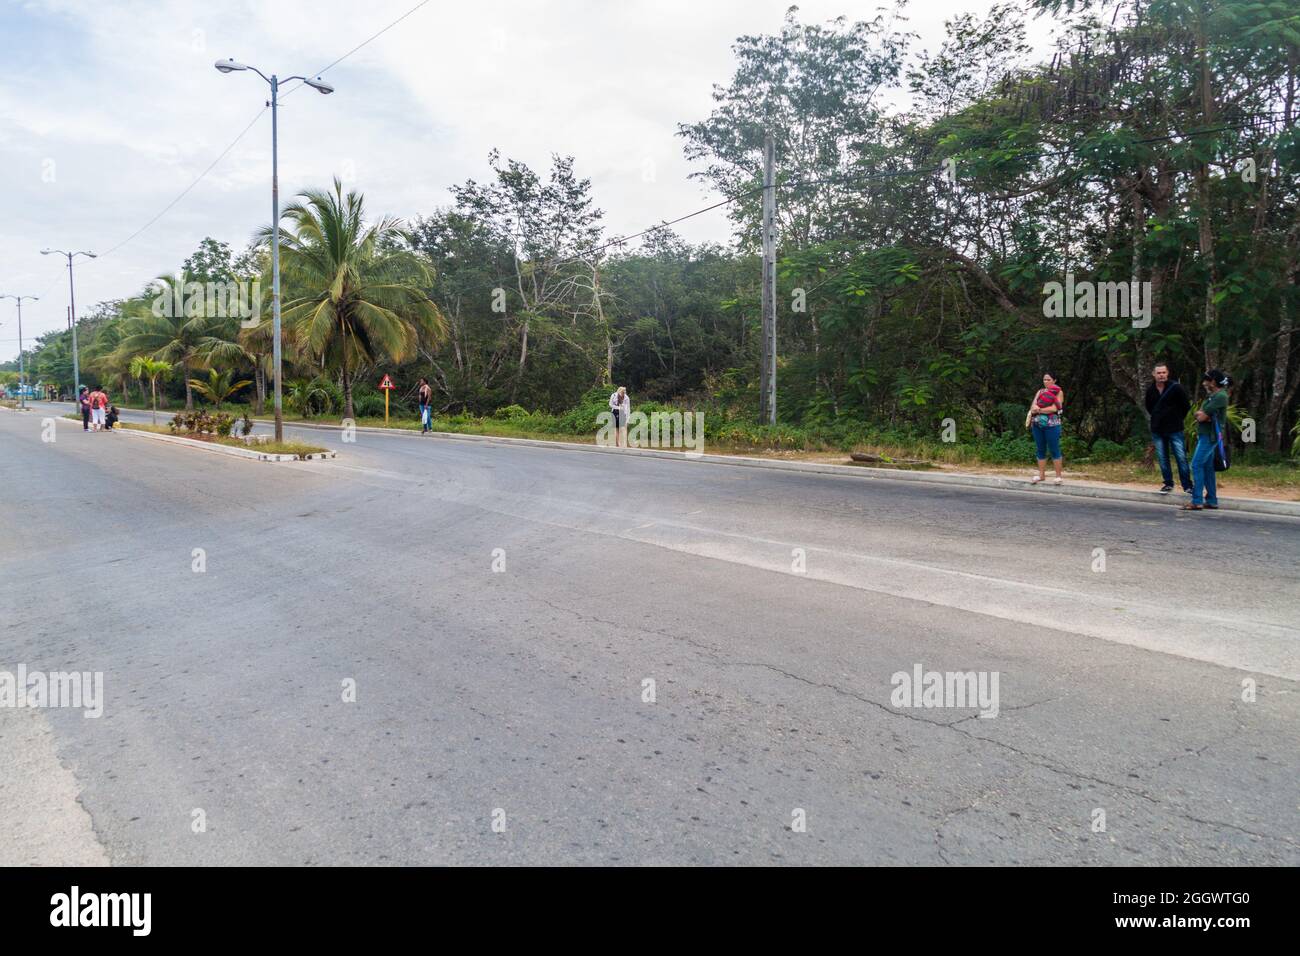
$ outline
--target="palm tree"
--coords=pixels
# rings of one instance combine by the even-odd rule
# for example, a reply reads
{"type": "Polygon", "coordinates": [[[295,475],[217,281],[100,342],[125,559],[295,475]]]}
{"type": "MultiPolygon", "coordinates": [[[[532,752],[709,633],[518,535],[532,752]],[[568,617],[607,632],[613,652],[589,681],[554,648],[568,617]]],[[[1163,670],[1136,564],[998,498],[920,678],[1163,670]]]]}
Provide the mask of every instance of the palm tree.
{"type": "Polygon", "coordinates": [[[247,386],[252,384],[251,380],[232,381],[234,373],[229,371],[221,372],[211,368],[208,373],[208,380],[193,379],[189,380],[189,386],[194,390],[205,396],[209,401],[218,406],[247,386]]]}
{"type": "Polygon", "coordinates": [[[124,337],[118,346],[122,351],[135,355],[143,354],[181,367],[186,386],[186,410],[193,410],[193,397],[190,373],[215,361],[234,362],[245,358],[244,350],[234,341],[234,320],[222,317],[210,317],[205,314],[189,315],[184,308],[158,308],[158,303],[183,302],[185,298],[180,279],[171,274],[164,274],[155,281],[161,288],[157,296],[144,296],[129,303],[130,317],[125,324],[124,337]]]}
{"type": "Polygon", "coordinates": [[[121,391],[123,404],[130,401],[129,384],[131,379],[130,366],[131,355],[122,351],[121,344],[123,333],[121,323],[117,321],[105,321],[96,328],[89,342],[81,347],[81,365],[96,372],[102,381],[111,382],[121,391]]]}
{"type": "Polygon", "coordinates": [[[153,424],[157,425],[157,400],[156,385],[159,377],[169,374],[172,368],[171,363],[148,358],[144,356],[137,356],[131,360],[129,368],[130,374],[138,380],[149,379],[152,398],[153,424]]]}
{"type": "MultiPolygon", "coordinates": [[[[310,357],[339,372],[344,398],[344,417],[353,418],[352,381],[359,366],[387,359],[399,363],[415,353],[422,332],[433,345],[446,338],[446,321],[426,292],[434,279],[428,261],[401,245],[408,240],[398,219],[385,217],[370,225],[364,223],[364,198],[353,190],[344,195],[340,179],[334,178],[333,191],[307,190],[283,211],[289,227],[281,233],[281,268],[292,297],[282,306],[282,318],[310,357]]],[[[267,226],[258,233],[258,240],[269,241],[271,230],[267,226]]]]}

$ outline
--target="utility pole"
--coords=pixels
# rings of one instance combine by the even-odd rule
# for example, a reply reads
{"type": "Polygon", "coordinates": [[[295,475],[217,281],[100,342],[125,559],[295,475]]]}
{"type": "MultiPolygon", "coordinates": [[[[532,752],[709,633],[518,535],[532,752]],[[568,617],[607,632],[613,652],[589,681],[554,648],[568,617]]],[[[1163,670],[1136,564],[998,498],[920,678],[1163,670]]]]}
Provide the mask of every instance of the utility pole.
{"type": "Polygon", "coordinates": [[[334,88],[317,77],[292,76],[281,81],[276,74],[268,76],[256,67],[229,59],[216,61],[215,68],[223,74],[252,70],[268,83],[271,97],[268,103],[272,113],[272,241],[271,245],[273,281],[272,297],[274,389],[274,434],[276,443],[283,442],[282,387],[282,353],[279,236],[280,212],[278,186],[278,87],[283,81],[298,80],[324,94],[334,93],[334,88]]]}
{"type": "Polygon", "coordinates": [[[271,98],[270,103],[272,114],[272,196],[273,207],[272,262],[273,279],[272,300],[273,324],[273,358],[274,380],[273,384],[274,440],[278,444],[283,442],[282,381],[282,320],[280,290],[279,234],[280,220],[278,178],[278,77],[273,73],[269,81],[271,98]]]}
{"type": "Polygon", "coordinates": [[[762,322],[762,363],[760,373],[760,419],[762,423],[774,425],[777,417],[776,410],[776,266],[774,140],[769,131],[764,137],[764,180],[762,204],[762,291],[761,300],[762,322]]]}
{"type": "Polygon", "coordinates": [[[37,296],[5,295],[0,298],[10,298],[15,300],[17,304],[18,328],[20,379],[19,387],[21,408],[26,409],[26,392],[25,369],[23,350],[21,315],[21,304],[24,299],[39,301],[37,296]]]}
{"type": "Polygon", "coordinates": [[[75,293],[73,279],[73,260],[78,254],[92,259],[96,258],[96,254],[86,251],[69,252],[64,250],[42,249],[41,255],[58,254],[66,256],[68,265],[70,298],[69,317],[72,334],[74,385],[73,397],[76,402],[80,388],[79,369],[79,358],[77,336],[77,326],[75,308],[75,293]]]}

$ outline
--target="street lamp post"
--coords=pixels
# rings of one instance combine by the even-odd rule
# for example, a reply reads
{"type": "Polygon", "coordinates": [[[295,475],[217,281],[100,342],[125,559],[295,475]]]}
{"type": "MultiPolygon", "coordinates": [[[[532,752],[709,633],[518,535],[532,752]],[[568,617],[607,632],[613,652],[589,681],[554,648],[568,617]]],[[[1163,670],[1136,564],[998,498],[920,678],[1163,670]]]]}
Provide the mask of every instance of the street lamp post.
{"type": "Polygon", "coordinates": [[[25,365],[23,351],[21,316],[21,304],[24,299],[38,301],[39,297],[34,296],[10,295],[0,295],[0,298],[7,298],[15,300],[17,304],[19,353],[20,375],[19,387],[20,395],[20,406],[26,410],[25,397],[25,365]]]}
{"type": "MultiPolygon", "coordinates": [[[[223,73],[252,70],[270,85],[271,95],[273,160],[272,165],[272,199],[273,203],[272,234],[272,252],[273,286],[272,290],[275,441],[283,442],[282,393],[281,318],[279,250],[278,147],[278,87],[281,81],[275,74],[268,76],[254,66],[246,65],[230,59],[216,61],[214,68],[223,73]]],[[[317,77],[313,80],[303,76],[291,76],[284,80],[299,80],[323,94],[333,93],[334,88],[317,77]]]]}
{"type": "Polygon", "coordinates": [[[58,254],[66,256],[68,263],[70,298],[70,320],[72,332],[73,359],[74,369],[74,402],[80,390],[79,367],[79,358],[77,338],[77,323],[75,309],[75,293],[73,279],[73,260],[75,256],[82,255],[92,259],[97,257],[94,253],[86,251],[69,252],[61,250],[49,249],[42,249],[41,255],[58,254]]]}

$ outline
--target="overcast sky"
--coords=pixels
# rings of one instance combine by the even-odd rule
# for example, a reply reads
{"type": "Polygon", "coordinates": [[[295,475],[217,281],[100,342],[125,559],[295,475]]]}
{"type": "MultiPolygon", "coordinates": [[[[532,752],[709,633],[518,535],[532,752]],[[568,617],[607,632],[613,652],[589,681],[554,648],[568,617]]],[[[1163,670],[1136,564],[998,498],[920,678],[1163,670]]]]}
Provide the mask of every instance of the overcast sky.
{"type": "MultiPolygon", "coordinates": [[[[102,300],[133,295],[158,273],[177,271],[202,238],[211,235],[239,251],[270,216],[270,113],[266,110],[233,149],[175,206],[132,240],[110,252],[180,195],[253,119],[268,98],[265,84],[252,73],[219,74],[211,63],[229,56],[281,75],[316,72],[416,6],[417,0],[146,0],[0,0],[0,293],[41,295],[23,309],[24,344],[67,323],[68,287],[64,259],[39,255],[42,247],[109,253],[94,261],[76,260],[78,314],[102,300]]],[[[449,204],[449,185],[485,176],[491,147],[544,171],[552,152],[576,155],[578,174],[590,178],[610,235],[627,234],[706,205],[716,197],[689,176],[675,124],[708,116],[712,83],[727,83],[735,68],[730,46],[738,35],[778,32],[789,0],[514,0],[433,0],[325,74],[338,91],[328,97],[304,88],[287,97],[279,112],[281,202],[303,186],[327,184],[335,173],[365,193],[370,212],[412,217],[449,204]]],[[[959,10],[986,11],[992,0],[917,2],[906,14],[922,48],[938,49],[945,18],[959,10]]],[[[798,5],[803,22],[870,18],[877,2],[811,0],[798,5]]],[[[683,223],[678,231],[691,241],[729,239],[724,210],[683,223]]],[[[0,362],[17,357],[13,301],[0,299],[0,362]]],[[[1029,36],[1037,49],[1045,49],[1051,23],[1034,21],[1029,36]]]]}

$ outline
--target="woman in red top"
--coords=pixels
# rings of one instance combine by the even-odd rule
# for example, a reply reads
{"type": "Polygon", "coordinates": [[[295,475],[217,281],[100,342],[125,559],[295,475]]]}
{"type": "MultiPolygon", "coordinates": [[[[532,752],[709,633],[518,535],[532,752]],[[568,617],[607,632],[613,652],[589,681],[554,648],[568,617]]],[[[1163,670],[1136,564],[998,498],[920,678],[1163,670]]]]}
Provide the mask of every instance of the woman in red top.
{"type": "Polygon", "coordinates": [[[105,421],[105,409],[109,403],[107,394],[100,388],[96,388],[89,396],[91,410],[93,430],[98,431],[104,427],[105,421]]]}
{"type": "Polygon", "coordinates": [[[1043,387],[1037,391],[1026,416],[1026,427],[1030,427],[1035,442],[1038,474],[1032,481],[1036,484],[1045,480],[1046,459],[1050,453],[1055,473],[1054,484],[1062,484],[1063,463],[1060,446],[1061,424],[1060,414],[1064,404],[1063,390],[1056,384],[1055,376],[1050,373],[1043,373],[1043,387]]]}

